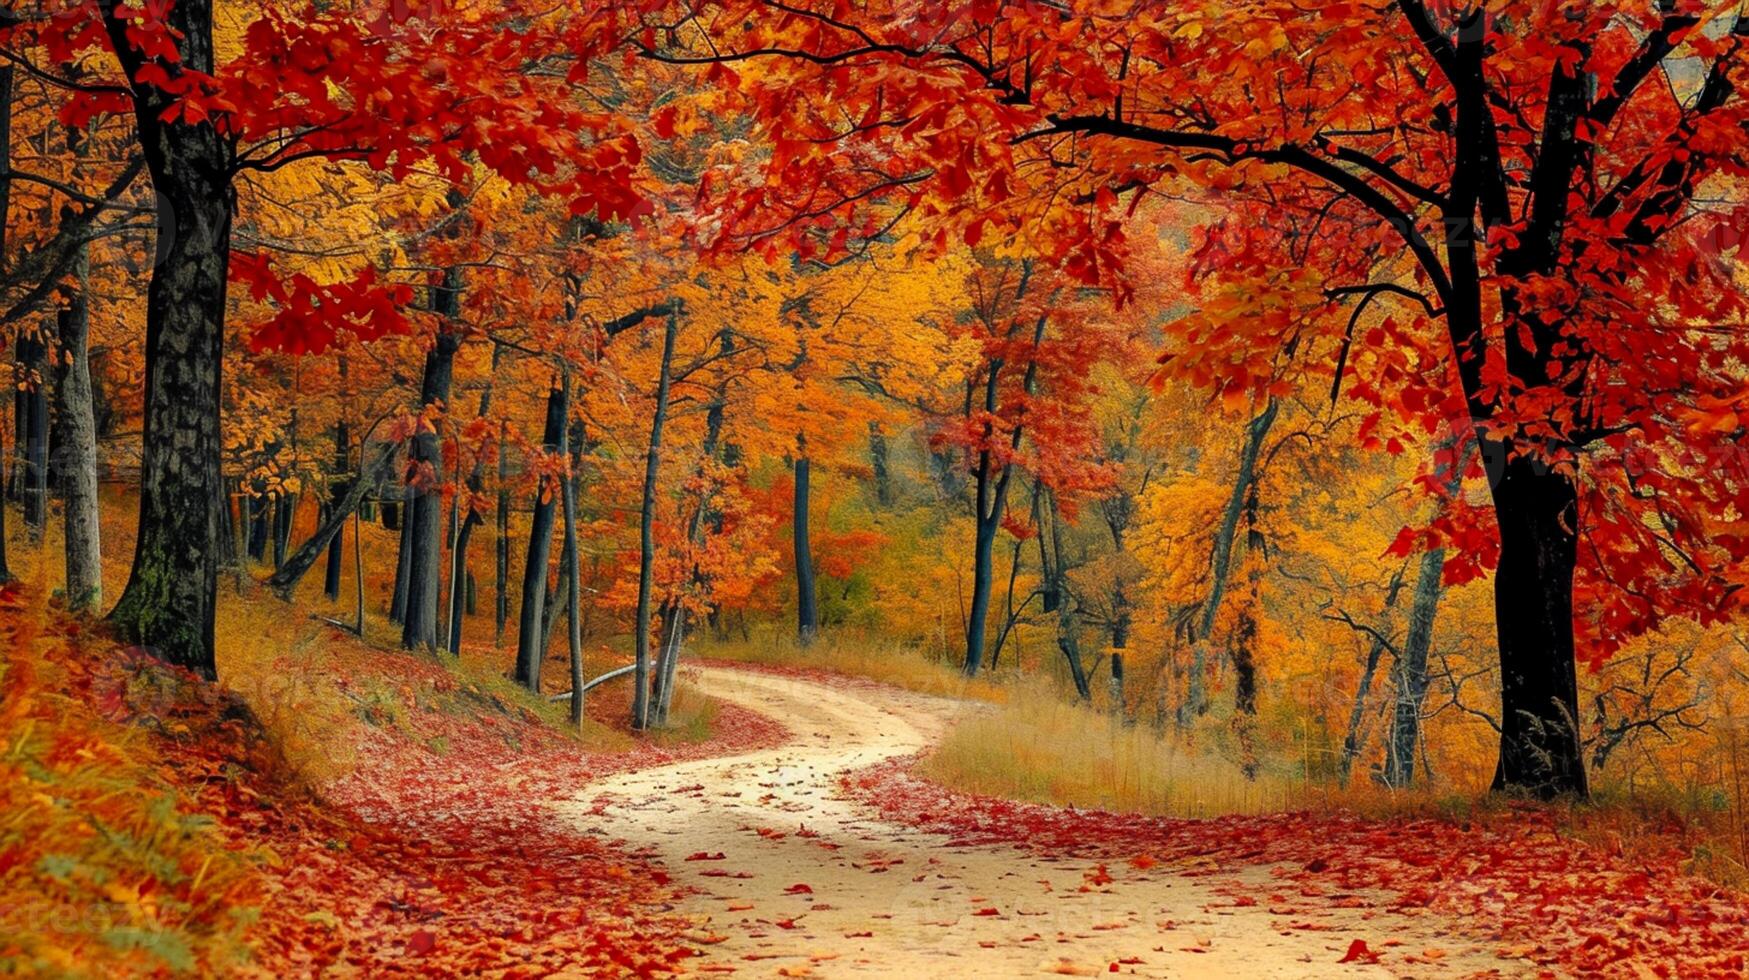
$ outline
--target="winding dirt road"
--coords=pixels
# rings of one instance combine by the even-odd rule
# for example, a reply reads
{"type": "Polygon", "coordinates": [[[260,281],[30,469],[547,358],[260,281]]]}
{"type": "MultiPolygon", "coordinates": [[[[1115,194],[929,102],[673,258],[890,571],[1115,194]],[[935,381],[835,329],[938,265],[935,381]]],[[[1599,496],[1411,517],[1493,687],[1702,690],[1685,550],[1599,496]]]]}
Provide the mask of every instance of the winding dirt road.
{"type": "MultiPolygon", "coordinates": [[[[777,749],[635,771],[592,784],[561,806],[588,831],[623,840],[661,861],[680,883],[696,890],[682,910],[698,923],[691,937],[707,954],[690,969],[747,976],[874,976],[931,977],[1123,974],[1156,977],[1470,976],[1480,973],[1516,974],[1521,967],[1459,937],[1450,923],[1370,909],[1330,909],[1313,930],[1292,928],[1262,907],[1235,907],[1203,878],[1187,878],[1162,865],[1144,871],[1113,867],[1111,883],[1084,891],[1089,862],[1039,856],[1017,848],[948,846],[948,839],[879,820],[837,795],[839,775],[929,746],[954,719],[979,707],[871,685],[844,688],[765,673],[714,667],[693,667],[692,681],[711,694],[766,714],[789,726],[793,738],[777,749]],[[1435,961],[1410,966],[1337,963],[1355,938],[1395,941],[1408,950],[1442,950],[1435,961]]],[[[1270,887],[1268,868],[1234,868],[1226,877],[1270,887]]]]}

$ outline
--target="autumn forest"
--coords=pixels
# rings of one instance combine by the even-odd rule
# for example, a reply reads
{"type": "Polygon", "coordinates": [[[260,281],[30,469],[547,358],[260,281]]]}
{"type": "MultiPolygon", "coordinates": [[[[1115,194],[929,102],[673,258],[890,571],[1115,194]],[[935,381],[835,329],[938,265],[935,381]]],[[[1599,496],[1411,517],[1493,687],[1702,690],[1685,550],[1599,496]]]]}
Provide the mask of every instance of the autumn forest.
{"type": "Polygon", "coordinates": [[[1720,0],[702,0],[6,0],[0,16],[0,482],[0,973],[25,976],[679,976],[1749,976],[1749,270],[1749,10],[1720,0]]]}

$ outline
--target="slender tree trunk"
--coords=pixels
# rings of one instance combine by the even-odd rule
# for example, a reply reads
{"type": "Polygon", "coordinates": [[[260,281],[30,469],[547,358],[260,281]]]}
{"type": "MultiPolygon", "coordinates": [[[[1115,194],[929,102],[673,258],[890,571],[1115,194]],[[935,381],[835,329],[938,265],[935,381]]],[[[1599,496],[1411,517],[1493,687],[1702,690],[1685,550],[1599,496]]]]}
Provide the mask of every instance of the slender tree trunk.
{"type": "Polygon", "coordinates": [[[283,490],[273,499],[272,540],[273,564],[276,570],[283,565],[289,546],[289,539],[295,511],[295,499],[289,491],[283,490]]]}
{"type": "Polygon", "coordinates": [[[96,424],[93,408],[89,356],[89,318],[85,287],[87,259],[83,245],[75,262],[74,275],[79,284],[72,288],[67,305],[57,314],[59,355],[56,359],[56,442],[62,457],[55,469],[61,482],[65,527],[65,593],[68,609],[78,611],[97,609],[102,605],[102,575],[98,489],[96,424]]]}
{"type": "MultiPolygon", "coordinates": [[[[967,652],[964,672],[968,677],[975,676],[980,669],[986,644],[988,615],[993,591],[993,549],[999,518],[993,520],[980,516],[975,531],[973,562],[973,591],[967,626],[967,652]]],[[[986,478],[980,475],[980,487],[986,482],[986,478]]]]}
{"type": "Polygon", "coordinates": [[[405,624],[413,553],[411,541],[412,529],[411,511],[414,488],[404,483],[397,488],[400,499],[394,509],[398,526],[398,542],[396,572],[392,591],[389,620],[398,625],[405,624]]]}
{"type": "MultiPolygon", "coordinates": [[[[192,124],[172,111],[176,97],[156,86],[142,83],[134,92],[138,138],[157,194],[158,256],[147,297],[143,451],[138,534],[130,579],[111,618],[124,638],[209,679],[216,677],[214,620],[220,555],[218,510],[222,499],[221,381],[230,233],[235,197],[231,177],[235,149],[210,120],[192,124]]],[[[180,52],[179,70],[213,73],[212,0],[179,0],[161,16],[180,52]]],[[[99,7],[127,77],[137,77],[142,61],[129,40],[130,18],[118,14],[118,0],[99,0],[99,7]]]]}
{"type": "Polygon", "coordinates": [[[1376,672],[1388,645],[1383,639],[1375,636],[1371,640],[1351,709],[1339,764],[1339,781],[1346,784],[1351,774],[1353,763],[1360,753],[1361,745],[1361,728],[1376,672]]]}
{"type": "Polygon", "coordinates": [[[797,437],[798,455],[794,464],[793,543],[797,590],[798,642],[803,647],[810,645],[818,632],[817,588],[809,532],[811,517],[811,461],[807,454],[805,437],[797,437]]]}
{"type": "MultiPolygon", "coordinates": [[[[556,497],[564,491],[555,485],[551,491],[537,490],[531,521],[530,538],[525,560],[519,621],[518,650],[515,679],[531,691],[539,691],[542,665],[545,655],[544,609],[555,512],[556,497]]],[[[563,388],[555,383],[549,395],[543,438],[543,449],[549,453],[558,453],[569,413],[569,407],[563,388]]]]}
{"type": "Polygon", "coordinates": [[[1211,574],[1210,594],[1203,608],[1192,643],[1192,663],[1187,685],[1186,700],[1179,714],[1180,724],[1188,724],[1191,717],[1202,714],[1208,707],[1205,686],[1207,668],[1207,645],[1212,633],[1226,587],[1239,522],[1244,512],[1244,505],[1256,477],[1255,468],[1264,442],[1278,415],[1279,403],[1271,397],[1264,409],[1248,424],[1237,476],[1214,541],[1210,564],[1211,574]]]}
{"type": "Polygon", "coordinates": [[[654,553],[653,527],[661,457],[661,439],[669,405],[672,361],[678,326],[678,317],[671,313],[666,322],[658,384],[657,399],[646,463],[640,522],[640,570],[636,620],[634,688],[632,727],[636,730],[647,729],[650,719],[650,632],[654,583],[653,569],[654,553]]]}
{"type": "MultiPolygon", "coordinates": [[[[660,615],[662,644],[655,675],[653,695],[654,724],[665,727],[668,723],[676,681],[678,660],[682,650],[689,619],[689,613],[685,601],[677,598],[664,604],[660,615]]],[[[705,437],[701,447],[698,475],[703,478],[710,462],[716,458],[725,420],[727,389],[725,381],[716,390],[715,397],[708,410],[705,437]]],[[[708,487],[701,492],[688,521],[687,538],[695,549],[704,544],[707,525],[706,516],[711,507],[713,490],[708,487]]],[[[691,572],[694,585],[702,588],[707,583],[703,571],[695,564],[691,572]]],[[[723,353],[733,351],[733,335],[725,330],[721,340],[723,353]]]]}
{"type": "Polygon", "coordinates": [[[502,647],[510,610],[509,585],[510,551],[510,502],[507,450],[510,423],[506,420],[500,424],[497,481],[495,559],[495,646],[502,647]]]}
{"type": "Polygon", "coordinates": [[[328,513],[313,535],[288,556],[284,564],[266,582],[282,599],[289,600],[295,587],[320,558],[323,552],[338,541],[348,516],[360,510],[363,502],[389,476],[398,447],[393,443],[382,443],[370,461],[349,485],[346,494],[331,505],[328,513]]]}
{"type": "MultiPolygon", "coordinates": [[[[403,624],[402,647],[408,649],[439,647],[439,603],[442,580],[443,530],[443,465],[440,433],[424,430],[413,438],[413,456],[420,473],[413,504],[408,540],[411,547],[407,602],[403,624]]],[[[421,403],[428,407],[448,404],[452,388],[454,356],[460,344],[460,334],[446,328],[440,332],[427,358],[421,390],[421,403]]]]}
{"type": "MultiPolygon", "coordinates": [[[[468,597],[471,593],[468,587],[471,577],[467,570],[467,557],[473,532],[483,521],[473,506],[472,499],[484,489],[484,458],[477,455],[466,483],[469,502],[465,516],[452,519],[453,535],[451,562],[449,614],[446,635],[449,653],[459,656],[464,614],[471,611],[468,597]],[[454,526],[457,519],[460,526],[454,526]]],[[[494,380],[501,365],[502,347],[494,345],[491,366],[492,375],[481,394],[478,416],[482,421],[490,415],[494,389],[494,380]]]]}
{"type": "Polygon", "coordinates": [[[330,601],[339,600],[344,548],[344,513],[339,511],[338,504],[349,496],[354,480],[341,478],[340,475],[350,472],[350,433],[347,421],[342,419],[336,422],[334,471],[336,479],[331,488],[331,495],[324,512],[324,523],[338,515],[342,520],[328,548],[324,582],[324,593],[330,601]]]}
{"type": "Polygon", "coordinates": [[[1580,746],[1572,607],[1572,587],[1580,519],[1577,490],[1571,477],[1528,456],[1509,457],[1491,483],[1502,546],[1495,578],[1497,628],[1501,665],[1501,750],[1493,787],[1548,798],[1563,794],[1586,795],[1587,783],[1580,746]]]}
{"type": "Polygon", "coordinates": [[[869,426],[870,434],[870,453],[877,503],[882,507],[890,507],[894,502],[890,466],[890,449],[886,435],[878,422],[871,422],[869,426]]]}
{"type": "Polygon", "coordinates": [[[22,482],[23,518],[32,540],[40,540],[46,520],[49,474],[49,416],[47,392],[50,383],[47,359],[48,348],[44,331],[38,329],[22,340],[23,366],[31,378],[30,386],[23,392],[24,426],[22,446],[22,466],[18,475],[22,482]]]}
{"type": "Polygon", "coordinates": [[[1079,627],[1075,618],[1073,597],[1070,592],[1063,550],[1063,525],[1060,508],[1055,493],[1049,493],[1049,561],[1044,561],[1048,551],[1043,545],[1046,529],[1040,528],[1040,552],[1046,589],[1055,593],[1054,605],[1057,616],[1057,643],[1066,660],[1078,696],[1084,701],[1091,701],[1091,687],[1087,671],[1083,663],[1079,642],[1079,627]]]}
{"type": "MultiPolygon", "coordinates": [[[[14,80],[14,65],[8,64],[0,66],[0,270],[6,270],[8,231],[10,226],[12,101],[14,80]]],[[[5,534],[7,474],[4,451],[0,451],[0,584],[10,583],[15,578],[8,565],[5,534]]],[[[15,413],[18,402],[15,395],[15,413]]]]}
{"type": "MultiPolygon", "coordinates": [[[[584,720],[584,670],[581,627],[580,549],[577,528],[577,474],[575,470],[563,483],[562,500],[564,528],[564,549],[570,557],[569,572],[565,579],[567,614],[567,640],[573,693],[570,704],[570,723],[580,729],[584,720]]],[[[562,390],[567,405],[572,399],[572,382],[570,368],[562,368],[562,390]]],[[[572,446],[568,428],[560,447],[561,454],[574,463],[573,450],[580,452],[581,446],[572,446]]]]}
{"type": "Polygon", "coordinates": [[[1395,673],[1396,696],[1390,737],[1385,762],[1385,782],[1392,787],[1406,787],[1414,781],[1414,753],[1420,738],[1421,712],[1428,684],[1427,667],[1438,605],[1441,599],[1444,550],[1435,548],[1424,553],[1420,564],[1403,651],[1395,673]]]}
{"type": "MultiPolygon", "coordinates": [[[[1005,512],[1008,486],[1013,470],[1012,464],[1003,465],[997,475],[991,450],[986,446],[980,453],[975,487],[974,506],[975,527],[973,593],[967,626],[967,650],[963,672],[969,677],[975,676],[981,667],[987,633],[987,620],[993,589],[993,545],[1005,512]]],[[[992,415],[997,411],[999,382],[1003,364],[998,359],[990,364],[985,385],[984,409],[992,415]]],[[[1030,395],[1034,390],[1037,374],[1037,360],[1029,360],[1022,388],[1030,395]]],[[[1035,353],[1041,342],[1049,319],[1041,315],[1036,321],[1033,342],[1035,353]]],[[[1025,428],[1023,422],[1017,421],[1010,436],[1010,449],[1020,448],[1025,428]]],[[[987,425],[983,434],[986,440],[995,437],[993,428],[987,425]]]]}

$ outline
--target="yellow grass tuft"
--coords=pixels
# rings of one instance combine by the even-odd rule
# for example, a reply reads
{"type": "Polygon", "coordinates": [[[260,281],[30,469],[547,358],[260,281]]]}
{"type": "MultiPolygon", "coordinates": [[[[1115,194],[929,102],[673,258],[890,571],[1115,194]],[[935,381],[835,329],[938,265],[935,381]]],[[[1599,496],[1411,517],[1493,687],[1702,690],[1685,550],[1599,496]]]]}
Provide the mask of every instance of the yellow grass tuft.
{"type": "Polygon", "coordinates": [[[803,648],[792,631],[775,628],[753,630],[748,637],[738,640],[700,641],[694,653],[698,658],[778,667],[809,668],[873,680],[920,693],[1000,703],[1008,697],[1008,685],[984,676],[970,681],[953,665],[927,657],[921,650],[899,642],[853,631],[827,631],[803,648]]]}

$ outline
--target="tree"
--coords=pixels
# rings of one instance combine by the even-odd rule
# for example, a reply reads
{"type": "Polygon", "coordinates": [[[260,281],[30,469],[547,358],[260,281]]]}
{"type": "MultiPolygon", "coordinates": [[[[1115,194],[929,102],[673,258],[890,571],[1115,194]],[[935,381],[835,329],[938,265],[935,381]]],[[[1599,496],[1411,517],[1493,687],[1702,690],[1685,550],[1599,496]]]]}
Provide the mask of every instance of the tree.
{"type": "Polygon", "coordinates": [[[1411,427],[1455,430],[1476,446],[1492,496],[1493,542],[1447,567],[1493,569],[1503,706],[1496,788],[1545,795],[1586,792],[1577,728],[1575,653],[1595,664],[1623,639],[1675,614],[1713,622],[1733,612],[1744,549],[1719,527],[1739,510],[1748,481],[1696,477],[1743,465],[1728,449],[1745,395],[1729,363],[1743,340],[1712,325],[1741,322],[1745,306],[1720,250],[1735,250],[1744,208],[1731,186],[1749,169],[1740,139],[1746,104],[1737,87],[1749,30],[1733,4],[1501,4],[1451,9],[1409,0],[1378,8],[1262,0],[1240,14],[1205,4],[1056,5],[969,0],[918,12],[900,4],[833,10],[766,0],[737,0],[676,10],[644,4],[668,28],[650,58],[708,64],[718,80],[739,86],[774,146],[762,183],[734,189],[722,239],[770,248],[897,198],[930,223],[939,242],[1011,228],[1084,282],[1123,282],[1119,195],[1190,185],[1209,191],[1228,215],[1202,241],[1232,258],[1224,276],[1274,285],[1198,341],[1174,370],[1224,389],[1252,387],[1272,358],[1319,356],[1334,374],[1349,350],[1376,343],[1401,350],[1401,369],[1356,380],[1354,394],[1411,427]],[[1343,337],[1340,305],[1391,300],[1403,315],[1369,337],[1343,337]],[[1282,213],[1326,215],[1319,231],[1293,239],[1276,233],[1282,213]],[[1678,58],[1699,59],[1697,79],[1669,67],[1678,58]],[[758,73],[727,69],[759,59],[758,73]]]}
{"type": "MultiPolygon", "coordinates": [[[[292,19],[266,4],[245,25],[233,61],[218,64],[212,0],[185,0],[141,8],[111,0],[69,6],[62,17],[6,21],[0,37],[9,47],[41,44],[59,64],[87,51],[108,51],[121,73],[82,84],[67,117],[76,126],[97,112],[126,106],[133,114],[138,144],[157,193],[158,262],[147,296],[145,411],[139,532],[131,578],[110,618],[129,639],[208,678],[215,675],[213,615],[221,547],[220,393],[236,176],[245,171],[269,173],[306,159],[356,160],[403,176],[421,158],[455,179],[476,156],[512,181],[536,184],[572,201],[579,212],[630,213],[635,145],[613,133],[595,142],[555,140],[550,134],[600,134],[610,120],[554,107],[518,71],[524,58],[554,52],[558,36],[551,18],[529,20],[517,4],[495,5],[477,19],[429,31],[406,7],[367,19],[360,11],[322,9],[292,19]],[[491,127],[456,125],[469,118],[492,118],[491,127]]],[[[290,342],[316,350],[349,313],[345,308],[299,319],[308,332],[290,342]]],[[[578,43],[581,32],[566,29],[567,43],[578,43]]]]}

